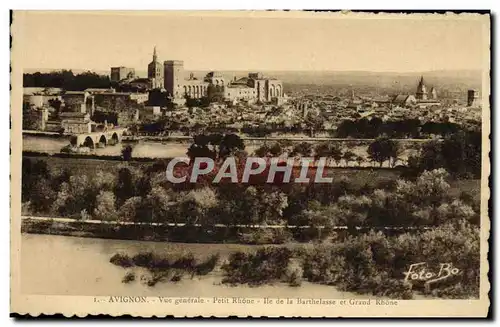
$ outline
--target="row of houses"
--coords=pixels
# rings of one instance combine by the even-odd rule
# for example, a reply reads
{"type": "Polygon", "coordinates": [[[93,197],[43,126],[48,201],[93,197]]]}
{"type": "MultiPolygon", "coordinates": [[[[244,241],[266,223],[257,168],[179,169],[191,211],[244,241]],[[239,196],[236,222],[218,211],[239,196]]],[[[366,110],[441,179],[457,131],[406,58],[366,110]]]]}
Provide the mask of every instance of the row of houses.
{"type": "Polygon", "coordinates": [[[115,124],[126,124],[138,120],[141,114],[145,116],[149,115],[153,116],[154,109],[145,105],[148,100],[148,93],[139,93],[117,92],[113,89],[94,88],[90,88],[83,91],[67,91],[57,88],[38,88],[28,87],[23,89],[23,109],[24,115],[39,121],[32,124],[41,130],[55,130],[73,134],[90,132],[92,129],[92,123],[91,118],[98,111],[110,112],[115,114],[115,124]]]}

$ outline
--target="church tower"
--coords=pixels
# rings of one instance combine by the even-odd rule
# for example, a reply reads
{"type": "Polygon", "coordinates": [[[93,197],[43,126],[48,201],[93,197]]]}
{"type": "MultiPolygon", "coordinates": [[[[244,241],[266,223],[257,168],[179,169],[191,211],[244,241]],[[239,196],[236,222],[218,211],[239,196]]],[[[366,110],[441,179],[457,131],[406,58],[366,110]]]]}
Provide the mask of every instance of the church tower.
{"type": "Polygon", "coordinates": [[[421,78],[417,88],[416,97],[417,100],[427,100],[427,92],[423,77],[422,75],[421,78]]]}
{"type": "Polygon", "coordinates": [[[430,93],[431,93],[431,97],[433,100],[437,100],[438,96],[437,95],[437,91],[435,87],[432,87],[430,93]]]}
{"type": "Polygon", "coordinates": [[[151,80],[152,88],[163,88],[164,86],[164,79],[163,75],[164,71],[162,64],[158,61],[157,56],[156,47],[155,45],[154,49],[152,62],[148,64],[148,79],[150,79],[151,80]]]}

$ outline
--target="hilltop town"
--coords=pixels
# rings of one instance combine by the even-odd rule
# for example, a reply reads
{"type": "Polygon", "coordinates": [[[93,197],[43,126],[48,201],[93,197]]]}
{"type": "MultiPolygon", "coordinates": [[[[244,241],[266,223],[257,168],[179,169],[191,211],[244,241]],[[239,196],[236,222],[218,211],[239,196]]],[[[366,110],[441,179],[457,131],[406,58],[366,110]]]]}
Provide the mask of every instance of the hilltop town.
{"type": "MultiPolygon", "coordinates": [[[[478,90],[471,89],[465,94],[450,96],[449,92],[440,92],[439,85],[428,85],[423,75],[415,84],[414,93],[375,94],[359,91],[352,87],[342,92],[308,92],[308,88],[294,89],[290,94],[281,80],[255,72],[242,76],[227,77],[222,72],[212,71],[203,76],[197,76],[185,70],[183,60],[166,60],[161,63],[155,46],[151,62],[147,65],[147,78],[137,77],[133,67],[111,67],[109,76],[101,76],[89,72],[74,76],[72,72],[64,71],[59,76],[61,87],[54,87],[57,83],[57,78],[43,80],[44,73],[25,74],[25,84],[46,84],[38,87],[24,87],[23,108],[23,129],[75,135],[96,132],[118,127],[125,128],[133,135],[195,135],[204,131],[228,131],[251,136],[274,136],[278,135],[352,137],[351,132],[345,133],[345,126],[352,122],[377,120],[386,123],[412,121],[420,126],[427,124],[458,124],[469,128],[480,126],[481,112],[478,90]],[[85,82],[72,86],[64,86],[64,76],[85,82]]],[[[89,144],[77,144],[77,146],[89,146],[89,144]]]]}

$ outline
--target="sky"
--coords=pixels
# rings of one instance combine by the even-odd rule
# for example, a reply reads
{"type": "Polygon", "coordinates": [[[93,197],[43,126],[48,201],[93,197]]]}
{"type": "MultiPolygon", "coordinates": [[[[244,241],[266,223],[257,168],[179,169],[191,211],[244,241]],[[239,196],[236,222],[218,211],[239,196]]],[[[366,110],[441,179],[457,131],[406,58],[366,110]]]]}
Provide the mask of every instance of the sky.
{"type": "Polygon", "coordinates": [[[351,15],[337,16],[298,12],[290,13],[254,12],[225,13],[217,12],[74,12],[27,11],[15,13],[14,18],[21,26],[14,38],[19,37],[23,68],[28,69],[85,69],[108,72],[111,66],[121,66],[132,67],[139,71],[144,71],[151,60],[153,48],[156,44],[159,60],[183,60],[186,70],[225,70],[298,71],[302,70],[415,72],[438,70],[483,69],[489,40],[487,20],[461,17],[449,18],[409,18],[383,19],[377,16],[362,19],[351,15]]]}

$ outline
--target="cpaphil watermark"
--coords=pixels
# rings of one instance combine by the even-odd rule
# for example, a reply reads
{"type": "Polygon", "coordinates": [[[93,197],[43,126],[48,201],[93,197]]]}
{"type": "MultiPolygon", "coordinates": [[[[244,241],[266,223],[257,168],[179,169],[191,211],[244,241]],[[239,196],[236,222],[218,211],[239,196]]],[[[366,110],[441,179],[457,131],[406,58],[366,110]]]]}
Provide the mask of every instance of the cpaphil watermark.
{"type": "Polygon", "coordinates": [[[242,159],[234,157],[228,157],[223,161],[217,161],[208,157],[197,157],[193,160],[186,157],[175,157],[167,164],[166,174],[167,180],[172,183],[199,183],[201,178],[205,181],[209,178],[211,183],[219,183],[223,181],[234,183],[248,183],[255,180],[255,177],[259,177],[259,181],[272,184],[277,182],[282,183],[332,183],[333,178],[325,176],[325,166],[327,168],[328,158],[324,157],[318,158],[311,158],[307,157],[298,159],[292,158],[272,158],[250,157],[242,159]]]}

